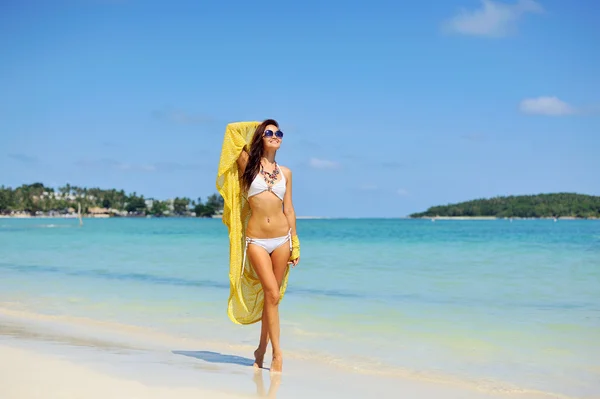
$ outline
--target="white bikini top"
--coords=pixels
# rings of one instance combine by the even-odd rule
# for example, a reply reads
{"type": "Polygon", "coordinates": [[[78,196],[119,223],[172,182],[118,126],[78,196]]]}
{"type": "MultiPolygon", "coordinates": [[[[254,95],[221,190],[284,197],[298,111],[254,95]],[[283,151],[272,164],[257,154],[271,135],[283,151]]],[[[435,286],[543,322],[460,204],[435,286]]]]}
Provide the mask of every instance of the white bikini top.
{"type": "Polygon", "coordinates": [[[249,187],[248,194],[248,198],[255,195],[259,194],[265,191],[270,191],[272,192],[283,201],[284,196],[286,191],[285,176],[283,172],[281,174],[281,179],[272,186],[268,185],[259,172],[249,187]]]}

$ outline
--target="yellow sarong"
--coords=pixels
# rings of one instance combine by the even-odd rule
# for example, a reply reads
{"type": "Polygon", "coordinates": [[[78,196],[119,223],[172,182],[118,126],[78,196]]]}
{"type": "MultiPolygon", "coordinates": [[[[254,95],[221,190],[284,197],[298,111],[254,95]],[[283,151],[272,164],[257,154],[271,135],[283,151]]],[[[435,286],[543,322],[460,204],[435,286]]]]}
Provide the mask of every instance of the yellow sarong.
{"type": "MultiPolygon", "coordinates": [[[[228,124],[225,132],[218,170],[216,185],[218,191],[224,199],[223,217],[222,222],[228,227],[230,244],[229,269],[230,291],[228,303],[228,316],[235,324],[252,324],[261,320],[264,303],[264,294],[258,277],[247,256],[246,264],[242,265],[245,246],[245,234],[247,225],[251,212],[246,196],[242,192],[237,160],[244,148],[249,151],[249,146],[253,135],[260,122],[238,122],[228,124]]],[[[287,266],[280,290],[282,300],[287,287],[289,272],[289,266],[287,266]]]]}

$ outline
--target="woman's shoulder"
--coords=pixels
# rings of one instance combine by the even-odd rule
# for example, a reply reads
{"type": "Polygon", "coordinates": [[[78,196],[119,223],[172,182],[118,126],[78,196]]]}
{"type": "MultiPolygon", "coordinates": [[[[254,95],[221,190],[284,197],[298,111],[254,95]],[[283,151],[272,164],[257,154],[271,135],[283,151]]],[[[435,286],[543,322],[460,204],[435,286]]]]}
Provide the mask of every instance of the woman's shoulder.
{"type": "Polygon", "coordinates": [[[284,173],[286,177],[290,177],[292,172],[291,173],[291,169],[288,167],[280,165],[278,165],[278,166],[282,172],[283,173],[284,173]]]}

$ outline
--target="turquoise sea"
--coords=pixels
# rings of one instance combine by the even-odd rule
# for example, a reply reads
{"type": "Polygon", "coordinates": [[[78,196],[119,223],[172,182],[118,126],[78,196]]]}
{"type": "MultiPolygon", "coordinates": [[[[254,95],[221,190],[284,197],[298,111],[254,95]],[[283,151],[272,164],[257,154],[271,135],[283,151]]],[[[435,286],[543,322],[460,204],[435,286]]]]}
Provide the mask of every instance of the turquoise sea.
{"type": "MultiPolygon", "coordinates": [[[[300,265],[291,271],[289,287],[281,306],[283,350],[287,355],[325,362],[364,372],[493,386],[506,391],[534,390],[576,397],[600,395],[600,221],[526,220],[465,221],[320,219],[297,221],[302,253],[300,265]]],[[[68,315],[146,327],[168,334],[250,346],[258,342],[259,325],[238,326],[230,322],[226,314],[228,292],[228,230],[219,219],[85,219],[82,228],[74,219],[0,219],[0,307],[43,314],[68,315]]]]}

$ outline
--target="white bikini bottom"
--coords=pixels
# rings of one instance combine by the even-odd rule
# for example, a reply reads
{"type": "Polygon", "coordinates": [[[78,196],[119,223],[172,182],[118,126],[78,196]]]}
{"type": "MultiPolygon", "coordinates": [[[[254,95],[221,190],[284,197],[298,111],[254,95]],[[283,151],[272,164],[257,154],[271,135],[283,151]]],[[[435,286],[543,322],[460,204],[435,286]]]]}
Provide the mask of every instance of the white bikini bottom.
{"type": "Polygon", "coordinates": [[[269,255],[276,249],[282,245],[287,241],[289,241],[290,252],[292,251],[291,228],[287,235],[279,237],[263,239],[256,238],[246,237],[246,241],[243,259],[242,268],[242,275],[244,270],[246,258],[247,249],[249,244],[255,244],[260,246],[266,250],[269,255]]]}

